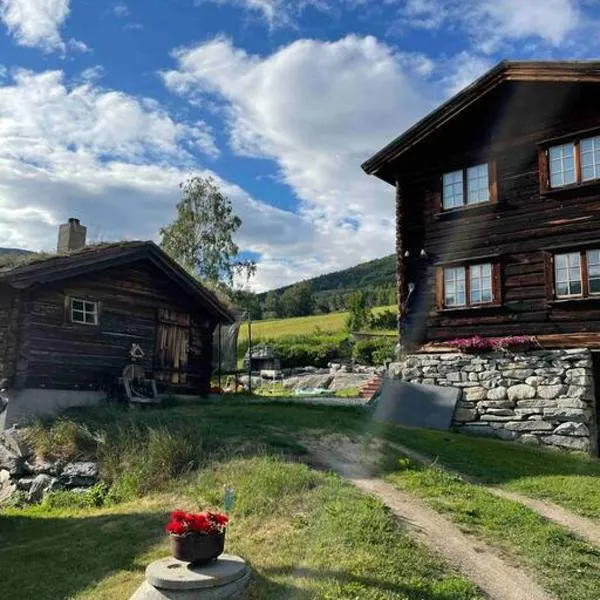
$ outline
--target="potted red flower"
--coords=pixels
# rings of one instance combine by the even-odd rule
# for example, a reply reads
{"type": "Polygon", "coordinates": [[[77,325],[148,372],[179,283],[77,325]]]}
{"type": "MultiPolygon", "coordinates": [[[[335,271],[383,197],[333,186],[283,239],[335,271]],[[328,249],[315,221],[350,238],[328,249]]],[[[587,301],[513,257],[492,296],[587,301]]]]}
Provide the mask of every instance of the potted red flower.
{"type": "Polygon", "coordinates": [[[176,558],[183,561],[198,564],[207,563],[221,555],[224,550],[225,534],[228,518],[225,514],[207,511],[200,513],[188,513],[181,510],[177,510],[171,514],[171,519],[165,530],[170,534],[172,554],[176,558]]]}

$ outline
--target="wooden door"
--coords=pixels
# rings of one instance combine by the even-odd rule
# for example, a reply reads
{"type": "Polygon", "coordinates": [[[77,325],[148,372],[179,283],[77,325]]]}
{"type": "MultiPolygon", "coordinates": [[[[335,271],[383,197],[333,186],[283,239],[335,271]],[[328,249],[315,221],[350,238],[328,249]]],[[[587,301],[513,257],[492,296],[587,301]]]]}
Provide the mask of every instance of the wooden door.
{"type": "Polygon", "coordinates": [[[173,384],[186,384],[188,380],[188,364],[190,329],[190,315],[169,309],[158,309],[157,341],[156,346],[156,379],[173,384]]]}

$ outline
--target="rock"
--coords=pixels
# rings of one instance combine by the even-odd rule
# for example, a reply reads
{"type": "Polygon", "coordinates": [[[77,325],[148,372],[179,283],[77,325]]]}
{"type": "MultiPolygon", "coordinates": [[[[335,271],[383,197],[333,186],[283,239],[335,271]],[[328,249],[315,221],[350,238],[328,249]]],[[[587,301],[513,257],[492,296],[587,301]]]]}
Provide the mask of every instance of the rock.
{"type": "Polygon", "coordinates": [[[502,371],[502,376],[506,378],[513,379],[524,380],[529,377],[533,375],[534,371],[531,369],[514,368],[516,369],[509,369],[502,371]]]}
{"type": "Polygon", "coordinates": [[[459,427],[459,432],[477,436],[491,437],[495,437],[495,432],[492,428],[487,425],[483,424],[469,424],[471,423],[459,427]]]}
{"type": "Polygon", "coordinates": [[[528,445],[535,446],[539,446],[541,442],[537,436],[532,434],[522,434],[518,439],[519,442],[528,445]]]}
{"type": "Polygon", "coordinates": [[[507,400],[487,400],[485,401],[479,402],[478,406],[485,409],[490,408],[513,408],[515,404],[513,401],[507,400]]]}
{"type": "Polygon", "coordinates": [[[556,408],[571,408],[586,409],[590,407],[588,403],[578,399],[565,398],[563,399],[558,399],[556,402],[556,408]]]}
{"type": "Polygon", "coordinates": [[[491,408],[487,409],[486,414],[498,416],[515,416],[515,412],[511,409],[507,408],[491,408]]]}
{"type": "Polygon", "coordinates": [[[52,490],[57,485],[57,479],[45,474],[41,474],[36,476],[29,490],[27,497],[28,502],[32,503],[36,503],[41,501],[45,493],[52,490]]]}
{"type": "Polygon", "coordinates": [[[487,399],[493,401],[497,401],[504,400],[507,396],[507,390],[504,386],[499,386],[489,389],[487,392],[487,399]]]}
{"type": "Polygon", "coordinates": [[[479,373],[479,380],[481,381],[485,381],[490,380],[500,375],[498,371],[486,371],[479,373]]]}
{"type": "Polygon", "coordinates": [[[576,437],[557,435],[550,435],[542,438],[543,442],[549,445],[553,445],[573,450],[588,451],[590,448],[590,443],[588,439],[581,437],[576,437]]]}
{"type": "Polygon", "coordinates": [[[503,428],[501,428],[496,430],[496,436],[501,439],[509,441],[512,441],[516,439],[518,435],[516,432],[507,430],[503,428]]]}
{"type": "Polygon", "coordinates": [[[347,373],[337,372],[328,387],[331,391],[336,391],[353,388],[359,388],[370,379],[370,376],[366,374],[352,373],[347,373]]]}
{"type": "Polygon", "coordinates": [[[495,422],[504,422],[513,421],[517,419],[518,417],[514,415],[506,416],[501,416],[488,414],[480,415],[480,421],[495,422]]]}
{"type": "Polygon", "coordinates": [[[588,427],[584,423],[570,422],[565,422],[560,425],[554,430],[554,434],[559,435],[568,435],[580,437],[588,437],[590,434],[588,427]]]}
{"type": "Polygon", "coordinates": [[[11,479],[9,470],[4,469],[0,469],[0,506],[4,505],[9,501],[16,489],[16,485],[14,483],[11,479]]]}
{"type": "Polygon", "coordinates": [[[466,422],[475,420],[477,417],[477,411],[473,409],[459,408],[455,410],[454,420],[458,422],[466,422]]]}
{"type": "Polygon", "coordinates": [[[556,398],[562,394],[566,391],[567,387],[563,385],[553,385],[549,386],[543,385],[539,385],[537,388],[537,396],[543,399],[552,399],[556,398]]]}
{"type": "Polygon", "coordinates": [[[585,386],[580,386],[570,385],[567,390],[565,395],[569,398],[580,399],[589,399],[593,397],[593,395],[590,388],[585,386]]]}
{"type": "Polygon", "coordinates": [[[282,371],[280,370],[268,369],[264,369],[260,371],[260,377],[263,379],[273,380],[274,379],[281,379],[283,375],[282,371]]]}
{"type": "Polygon", "coordinates": [[[514,413],[519,416],[530,417],[528,416],[535,415],[540,415],[544,412],[542,408],[516,408],[515,410],[514,408],[514,413]]]}
{"type": "Polygon", "coordinates": [[[527,385],[531,385],[532,387],[536,387],[539,385],[544,383],[545,379],[544,377],[538,376],[531,376],[526,378],[525,382],[527,385]]]}
{"type": "Polygon", "coordinates": [[[63,462],[61,461],[52,462],[46,461],[36,461],[32,463],[27,463],[27,467],[32,473],[36,475],[41,473],[45,473],[53,476],[57,476],[61,474],[63,467],[63,462]]]}
{"type": "Polygon", "coordinates": [[[522,400],[517,402],[517,408],[538,408],[542,409],[547,408],[554,408],[558,405],[556,401],[551,401],[536,399],[532,399],[528,400],[522,400]]]}
{"type": "Polygon", "coordinates": [[[35,478],[31,477],[26,477],[18,479],[14,481],[16,485],[17,490],[22,491],[29,491],[34,482],[35,478]]]}
{"type": "Polygon", "coordinates": [[[482,387],[472,387],[465,389],[465,396],[466,400],[471,401],[477,401],[484,400],[487,394],[487,390],[482,387]]]}
{"type": "Polygon", "coordinates": [[[570,408],[552,408],[544,410],[544,418],[557,421],[570,421],[584,423],[588,421],[590,417],[590,412],[586,410],[570,408]]]}
{"type": "Polygon", "coordinates": [[[518,422],[510,422],[506,423],[506,429],[513,431],[550,431],[554,429],[554,426],[550,423],[543,421],[522,421],[518,422]]]}
{"type": "Polygon", "coordinates": [[[80,477],[97,478],[99,473],[98,470],[98,466],[96,462],[88,461],[74,462],[66,464],[63,470],[62,475],[66,477],[72,476],[80,477]]]}
{"type": "Polygon", "coordinates": [[[460,372],[451,372],[446,375],[446,379],[450,382],[460,382],[462,381],[461,374],[460,372]]]}
{"type": "Polygon", "coordinates": [[[332,381],[334,377],[330,374],[326,374],[324,375],[309,375],[300,377],[298,382],[293,388],[294,390],[307,389],[320,388],[322,389],[327,388],[332,381]]]}
{"type": "Polygon", "coordinates": [[[516,401],[535,398],[536,393],[536,389],[530,385],[524,384],[518,384],[508,388],[507,392],[509,400],[516,400],[516,401]]]}
{"type": "Polygon", "coordinates": [[[387,376],[392,379],[401,379],[401,375],[403,367],[403,363],[390,363],[389,368],[388,366],[387,376]]]}

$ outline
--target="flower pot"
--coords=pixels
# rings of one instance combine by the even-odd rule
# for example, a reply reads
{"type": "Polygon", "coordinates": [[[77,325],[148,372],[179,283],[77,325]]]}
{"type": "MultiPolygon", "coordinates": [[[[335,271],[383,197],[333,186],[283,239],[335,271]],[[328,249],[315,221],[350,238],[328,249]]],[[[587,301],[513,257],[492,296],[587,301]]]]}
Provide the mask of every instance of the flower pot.
{"type": "Polygon", "coordinates": [[[192,532],[184,535],[171,535],[171,548],[173,556],[179,560],[196,564],[202,564],[207,563],[215,559],[223,553],[225,540],[225,532],[214,534],[201,534],[192,532]]]}

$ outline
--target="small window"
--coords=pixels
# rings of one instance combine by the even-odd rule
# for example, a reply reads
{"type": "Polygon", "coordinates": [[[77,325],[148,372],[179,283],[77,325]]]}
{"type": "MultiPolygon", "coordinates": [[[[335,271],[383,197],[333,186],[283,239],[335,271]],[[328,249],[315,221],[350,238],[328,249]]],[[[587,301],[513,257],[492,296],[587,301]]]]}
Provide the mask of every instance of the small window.
{"type": "Polygon", "coordinates": [[[466,306],[466,288],[465,267],[457,267],[453,268],[444,268],[444,303],[445,307],[466,306]]]}
{"type": "Polygon", "coordinates": [[[576,183],[575,156],[575,148],[574,144],[570,143],[552,147],[549,150],[549,160],[550,186],[554,188],[576,183]]]}
{"type": "Polygon", "coordinates": [[[577,296],[581,296],[583,290],[582,286],[581,257],[579,252],[555,255],[555,288],[557,297],[561,298],[577,296]]]}
{"type": "Polygon", "coordinates": [[[93,301],[89,301],[75,298],[71,298],[71,322],[79,324],[94,325],[98,325],[98,303],[93,301]]]}
{"type": "Polygon", "coordinates": [[[464,203],[463,176],[463,170],[459,170],[449,173],[443,175],[443,206],[444,210],[461,207],[465,204],[464,203]]]}
{"type": "Polygon", "coordinates": [[[443,174],[442,206],[444,210],[454,209],[486,203],[496,199],[495,168],[495,163],[485,163],[443,174]]]}
{"type": "Polygon", "coordinates": [[[488,202],[490,198],[489,180],[488,173],[488,164],[482,164],[467,169],[467,180],[468,184],[467,189],[467,205],[476,204],[488,202]]]}

